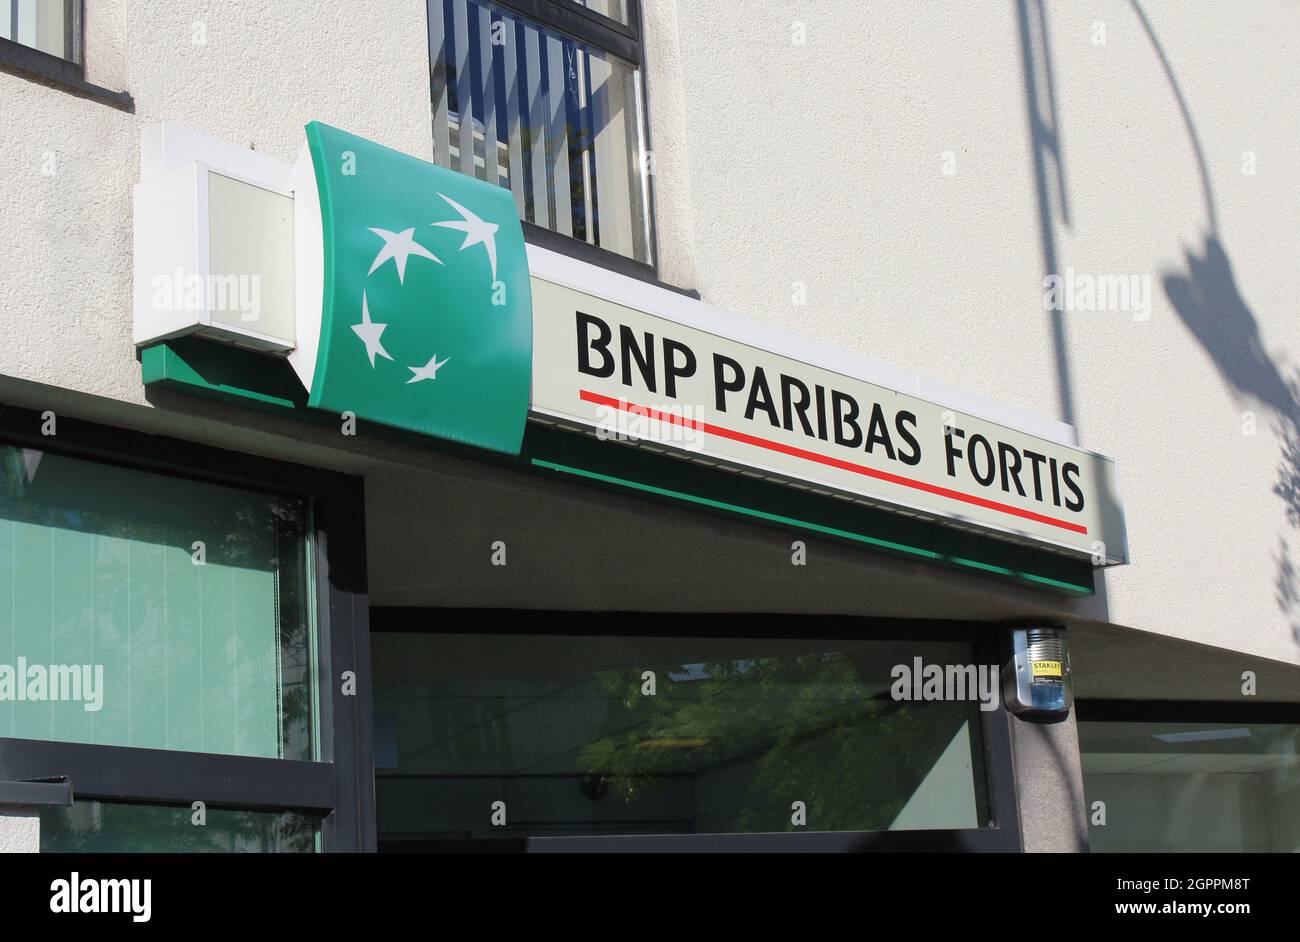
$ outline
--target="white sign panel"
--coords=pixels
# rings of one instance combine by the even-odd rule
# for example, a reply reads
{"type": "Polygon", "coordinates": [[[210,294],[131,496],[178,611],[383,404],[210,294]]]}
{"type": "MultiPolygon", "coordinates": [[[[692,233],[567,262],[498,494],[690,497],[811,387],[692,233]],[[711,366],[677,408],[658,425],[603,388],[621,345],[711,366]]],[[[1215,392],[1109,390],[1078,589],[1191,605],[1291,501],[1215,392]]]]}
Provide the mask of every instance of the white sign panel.
{"type": "Polygon", "coordinates": [[[535,277],[533,281],[534,358],[532,412],[596,430],[601,437],[649,440],[668,451],[742,470],[755,471],[793,485],[856,497],[886,508],[1091,557],[1097,566],[1127,562],[1127,548],[1113,465],[1109,459],[704,330],[535,277]]]}

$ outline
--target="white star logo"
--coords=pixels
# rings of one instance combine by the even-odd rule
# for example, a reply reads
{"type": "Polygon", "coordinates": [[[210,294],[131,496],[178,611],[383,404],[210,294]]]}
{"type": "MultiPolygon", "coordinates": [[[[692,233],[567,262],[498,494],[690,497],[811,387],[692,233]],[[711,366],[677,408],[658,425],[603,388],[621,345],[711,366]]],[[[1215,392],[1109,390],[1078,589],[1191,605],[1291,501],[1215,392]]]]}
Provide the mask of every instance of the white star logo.
{"type": "Polygon", "coordinates": [[[372,274],[388,260],[393,260],[397,268],[400,283],[404,283],[405,268],[409,257],[413,254],[442,264],[441,260],[428,250],[413,240],[414,226],[397,234],[384,229],[370,227],[369,231],[381,237],[385,244],[376,257],[368,273],[372,274]]]}
{"type": "Polygon", "coordinates": [[[460,204],[443,194],[437,194],[461,215],[462,220],[456,220],[432,223],[436,226],[464,232],[466,236],[460,251],[480,243],[484,245],[490,263],[493,283],[496,283],[497,262],[495,234],[500,227],[496,224],[487,222],[460,204]]]}
{"type": "Polygon", "coordinates": [[[438,361],[435,353],[424,367],[407,367],[414,375],[406,383],[410,384],[426,380],[432,380],[436,379],[437,370],[447,363],[451,357],[438,361]]]}
{"type": "MultiPolygon", "coordinates": [[[[483,219],[467,208],[444,194],[438,193],[441,198],[460,215],[460,219],[432,223],[432,225],[465,233],[459,252],[477,245],[483,245],[490,265],[493,286],[497,278],[497,254],[495,238],[500,226],[483,219]]],[[[443,265],[443,261],[414,239],[415,227],[398,232],[368,226],[368,231],[380,237],[383,243],[366,276],[372,275],[390,260],[395,264],[400,284],[404,284],[407,263],[412,255],[443,265]]],[[[389,325],[371,321],[366,294],[363,290],[361,322],[350,327],[364,344],[371,368],[375,369],[377,356],[394,361],[380,339],[389,325]]],[[[439,359],[434,355],[422,366],[407,366],[411,375],[406,384],[435,380],[440,369],[450,361],[450,356],[439,359]]]]}
{"type": "Polygon", "coordinates": [[[362,318],[361,324],[352,325],[352,329],[365,344],[370,363],[373,369],[375,365],[375,359],[377,355],[389,360],[394,359],[383,347],[380,338],[388,324],[371,322],[366,296],[363,291],[362,318]]]}

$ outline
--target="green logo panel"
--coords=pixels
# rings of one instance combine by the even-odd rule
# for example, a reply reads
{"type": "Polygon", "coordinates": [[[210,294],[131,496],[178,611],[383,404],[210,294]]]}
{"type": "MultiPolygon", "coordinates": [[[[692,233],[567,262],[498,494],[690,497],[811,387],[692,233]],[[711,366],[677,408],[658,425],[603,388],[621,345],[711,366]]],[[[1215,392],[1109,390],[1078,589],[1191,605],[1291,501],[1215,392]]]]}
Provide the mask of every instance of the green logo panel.
{"type": "Polygon", "coordinates": [[[429,163],[314,121],[306,129],[321,205],[324,275],[321,329],[309,405],[390,426],[512,454],[519,452],[529,403],[532,353],[531,289],[522,229],[509,191],[429,163]]]}

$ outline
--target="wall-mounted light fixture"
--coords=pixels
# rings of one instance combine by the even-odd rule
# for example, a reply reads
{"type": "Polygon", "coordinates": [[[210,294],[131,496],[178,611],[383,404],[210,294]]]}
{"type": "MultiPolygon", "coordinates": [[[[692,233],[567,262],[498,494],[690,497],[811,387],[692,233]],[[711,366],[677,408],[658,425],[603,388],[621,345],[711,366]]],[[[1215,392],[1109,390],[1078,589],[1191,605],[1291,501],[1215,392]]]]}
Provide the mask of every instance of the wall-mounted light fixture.
{"type": "Polygon", "coordinates": [[[1008,628],[1008,657],[1004,660],[1003,677],[1003,693],[1007,709],[1027,720],[1050,723],[1063,721],[1069,714],[1073,698],[1065,628],[1058,625],[1013,625],[1008,628]]]}

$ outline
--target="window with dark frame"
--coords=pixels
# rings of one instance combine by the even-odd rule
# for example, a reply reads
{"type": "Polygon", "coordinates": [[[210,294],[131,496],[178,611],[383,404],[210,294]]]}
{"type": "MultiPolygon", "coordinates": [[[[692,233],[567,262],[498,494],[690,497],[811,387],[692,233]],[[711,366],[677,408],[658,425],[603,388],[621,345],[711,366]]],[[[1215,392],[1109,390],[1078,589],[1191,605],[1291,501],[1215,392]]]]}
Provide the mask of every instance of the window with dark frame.
{"type": "Polygon", "coordinates": [[[0,0],[0,37],[73,63],[81,63],[81,0],[0,0]]]}
{"type": "Polygon", "coordinates": [[[104,88],[87,80],[83,59],[84,37],[84,0],[0,0],[0,70],[11,73],[65,90],[79,97],[95,100],[119,109],[132,111],[135,103],[128,93],[104,88]]]}
{"type": "MultiPolygon", "coordinates": [[[[341,476],[60,418],[58,449],[46,449],[35,413],[5,408],[0,449],[0,580],[6,597],[0,615],[0,659],[11,685],[18,679],[14,664],[44,667],[44,698],[0,702],[0,794],[31,783],[65,781],[72,800],[53,800],[40,810],[42,851],[298,851],[374,849],[369,774],[369,699],[344,695],[335,681],[344,670],[365,671],[364,571],[356,553],[360,487],[341,476]],[[91,710],[84,686],[74,700],[52,698],[55,668],[103,665],[91,710]],[[285,493],[286,480],[302,491],[285,493]]],[[[58,681],[67,691],[70,672],[58,681]]]]}
{"type": "Polygon", "coordinates": [[[650,190],[651,160],[648,145],[642,59],[641,19],[638,0],[427,0],[435,162],[510,190],[530,238],[564,252],[580,245],[610,253],[649,268],[655,265],[650,190]]]}
{"type": "Polygon", "coordinates": [[[1092,853],[1156,853],[1295,852],[1300,850],[1300,704],[1193,701],[1129,701],[1081,700],[1076,703],[1083,784],[1089,811],[1089,842],[1092,853]]]}
{"type": "Polygon", "coordinates": [[[635,849],[648,838],[673,849],[1019,849],[1019,835],[1011,777],[1008,717],[1001,707],[986,713],[974,703],[898,703],[890,696],[891,666],[921,656],[932,662],[993,663],[990,640],[947,625],[874,625],[860,619],[802,618],[797,639],[780,616],[709,616],[551,612],[491,612],[381,608],[371,611],[379,850],[518,849],[635,849]]]}

